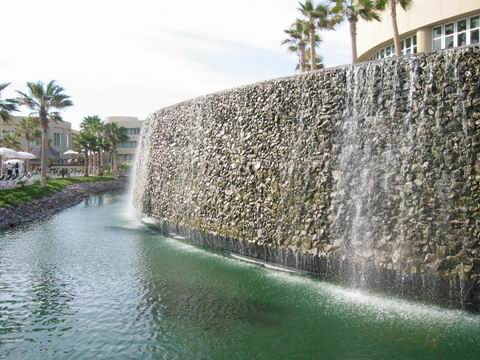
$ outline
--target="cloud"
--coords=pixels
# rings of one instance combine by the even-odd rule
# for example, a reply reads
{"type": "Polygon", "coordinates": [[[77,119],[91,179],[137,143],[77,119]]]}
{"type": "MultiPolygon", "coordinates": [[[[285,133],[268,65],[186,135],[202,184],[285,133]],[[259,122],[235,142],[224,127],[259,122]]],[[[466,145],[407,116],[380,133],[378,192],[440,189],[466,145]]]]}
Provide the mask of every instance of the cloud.
{"type": "MultiPolygon", "coordinates": [[[[13,82],[3,96],[14,96],[14,89],[23,89],[26,81],[56,79],[73,98],[75,106],[64,113],[64,118],[77,127],[83,116],[97,114],[101,116],[116,115],[130,115],[142,118],[164,106],[207,93],[276,77],[291,75],[295,67],[295,58],[280,46],[284,29],[289,27],[297,15],[297,0],[272,0],[232,2],[223,0],[185,1],[181,3],[163,0],[69,0],[15,0],[2,3],[2,13],[7,14],[0,23],[0,32],[7,35],[2,38],[2,48],[7,50],[0,56],[0,83],[13,82]]],[[[343,25],[336,31],[322,34],[323,40],[320,51],[329,66],[347,63],[350,57],[348,29],[343,25]]]]}

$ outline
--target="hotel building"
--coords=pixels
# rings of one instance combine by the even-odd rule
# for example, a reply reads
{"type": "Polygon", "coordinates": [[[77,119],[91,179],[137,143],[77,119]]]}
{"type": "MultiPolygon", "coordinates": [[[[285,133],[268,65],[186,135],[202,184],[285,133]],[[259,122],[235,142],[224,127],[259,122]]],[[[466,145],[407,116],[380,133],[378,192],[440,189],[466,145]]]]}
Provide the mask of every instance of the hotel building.
{"type": "MultiPolygon", "coordinates": [[[[405,11],[399,6],[397,12],[397,16],[403,54],[422,53],[469,45],[480,44],[480,0],[414,0],[409,8],[405,11]]],[[[382,13],[380,22],[359,20],[358,27],[358,47],[359,61],[372,60],[386,58],[395,54],[392,25],[390,11],[386,10],[382,13]]]]}

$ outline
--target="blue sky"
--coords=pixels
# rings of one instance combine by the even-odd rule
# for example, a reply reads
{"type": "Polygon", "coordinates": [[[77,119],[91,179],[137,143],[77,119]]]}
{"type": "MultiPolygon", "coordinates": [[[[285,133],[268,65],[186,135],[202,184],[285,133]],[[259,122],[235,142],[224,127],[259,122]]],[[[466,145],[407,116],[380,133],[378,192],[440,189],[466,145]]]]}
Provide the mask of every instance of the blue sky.
{"type": "MultiPolygon", "coordinates": [[[[196,96],[254,82],[294,74],[295,57],[287,53],[280,43],[284,36],[283,30],[289,26],[298,15],[298,2],[293,0],[245,0],[238,2],[223,0],[186,0],[179,2],[160,0],[16,0],[2,2],[2,22],[0,22],[3,48],[0,57],[0,83],[11,82],[11,86],[2,96],[13,96],[15,88],[23,90],[26,81],[57,80],[72,97],[75,106],[64,112],[64,119],[73,123],[76,129],[83,116],[97,114],[102,117],[112,115],[128,115],[144,118],[159,108],[196,96]]],[[[335,31],[322,34],[323,40],[320,51],[328,67],[349,63],[350,49],[348,30],[344,24],[335,31]]]]}

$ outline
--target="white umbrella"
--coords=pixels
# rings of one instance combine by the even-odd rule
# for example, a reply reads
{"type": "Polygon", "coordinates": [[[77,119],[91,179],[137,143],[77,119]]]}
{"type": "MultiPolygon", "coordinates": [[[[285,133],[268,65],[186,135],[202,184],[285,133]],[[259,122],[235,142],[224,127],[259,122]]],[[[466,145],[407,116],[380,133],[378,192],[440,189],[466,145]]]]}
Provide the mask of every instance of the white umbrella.
{"type": "Polygon", "coordinates": [[[9,157],[9,158],[18,156],[17,155],[17,152],[14,150],[8,148],[0,147],[0,177],[3,176],[3,157],[9,157]]]}
{"type": "Polygon", "coordinates": [[[63,155],[78,155],[79,153],[73,150],[69,150],[65,152],[64,151],[63,155]]]}
{"type": "Polygon", "coordinates": [[[15,157],[17,156],[17,152],[14,150],[8,148],[0,147],[0,156],[7,157],[15,157]]]}
{"type": "Polygon", "coordinates": [[[26,152],[21,151],[17,152],[17,157],[20,159],[35,159],[36,157],[35,155],[27,152],[26,152]]]}

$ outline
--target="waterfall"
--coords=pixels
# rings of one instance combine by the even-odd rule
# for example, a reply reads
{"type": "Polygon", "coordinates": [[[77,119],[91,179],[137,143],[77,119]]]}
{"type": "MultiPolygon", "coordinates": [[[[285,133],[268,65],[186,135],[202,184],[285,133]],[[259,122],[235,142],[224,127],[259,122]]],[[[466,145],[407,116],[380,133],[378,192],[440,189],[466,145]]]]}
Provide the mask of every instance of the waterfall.
{"type": "Polygon", "coordinates": [[[143,130],[135,186],[135,204],[140,211],[175,226],[210,234],[217,248],[223,243],[230,249],[317,273],[329,279],[341,278],[353,285],[389,287],[400,293],[420,291],[427,298],[444,297],[456,302],[480,291],[480,96],[480,47],[470,47],[431,54],[408,56],[324,70],[268,81],[197,98],[158,111],[147,119],[143,130]]]}

